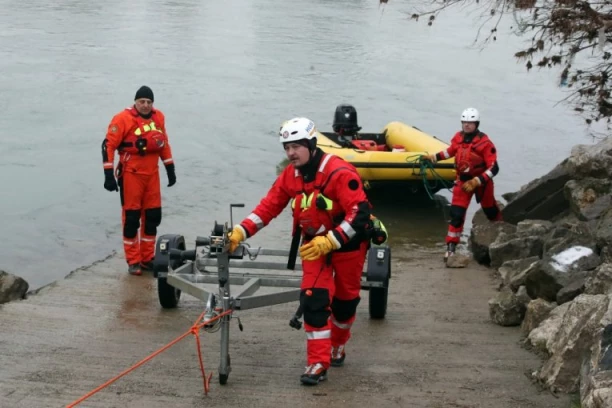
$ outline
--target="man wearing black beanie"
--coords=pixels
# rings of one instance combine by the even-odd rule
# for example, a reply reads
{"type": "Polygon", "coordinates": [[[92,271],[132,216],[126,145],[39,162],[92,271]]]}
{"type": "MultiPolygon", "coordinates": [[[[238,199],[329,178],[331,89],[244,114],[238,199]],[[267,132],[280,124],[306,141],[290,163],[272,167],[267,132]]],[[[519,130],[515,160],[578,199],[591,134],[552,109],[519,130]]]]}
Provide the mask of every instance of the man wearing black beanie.
{"type": "Polygon", "coordinates": [[[135,101],[139,99],[149,99],[153,104],[154,100],[154,96],[153,92],[150,87],[142,85],[137,91],[135,95],[135,101]]]}
{"type": "Polygon", "coordinates": [[[157,230],[162,218],[159,168],[158,164],[161,159],[166,169],[169,187],[176,183],[175,167],[165,125],[165,116],[161,111],[153,107],[154,95],[150,87],[142,86],[136,91],[134,105],[118,113],[112,118],[102,145],[102,154],[105,179],[104,188],[109,191],[119,191],[122,208],[123,240],[125,256],[128,264],[128,273],[135,275],[142,275],[142,269],[152,270],[157,230]],[[119,153],[119,162],[115,172],[114,163],[115,152],[119,153]]]}

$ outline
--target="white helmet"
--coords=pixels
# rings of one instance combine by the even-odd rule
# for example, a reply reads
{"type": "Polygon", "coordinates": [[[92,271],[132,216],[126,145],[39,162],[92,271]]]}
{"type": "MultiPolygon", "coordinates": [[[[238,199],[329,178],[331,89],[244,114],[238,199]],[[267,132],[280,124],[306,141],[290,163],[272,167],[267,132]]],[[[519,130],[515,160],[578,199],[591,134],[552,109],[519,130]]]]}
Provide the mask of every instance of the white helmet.
{"type": "Polygon", "coordinates": [[[294,142],[305,139],[316,143],[316,133],[317,131],[314,122],[307,118],[301,117],[297,117],[286,121],[281,125],[279,133],[279,139],[281,143],[285,143],[294,142]]]}
{"type": "Polygon", "coordinates": [[[479,122],[480,120],[480,116],[478,110],[474,108],[467,108],[462,112],[461,117],[461,121],[464,122],[479,122]]]}

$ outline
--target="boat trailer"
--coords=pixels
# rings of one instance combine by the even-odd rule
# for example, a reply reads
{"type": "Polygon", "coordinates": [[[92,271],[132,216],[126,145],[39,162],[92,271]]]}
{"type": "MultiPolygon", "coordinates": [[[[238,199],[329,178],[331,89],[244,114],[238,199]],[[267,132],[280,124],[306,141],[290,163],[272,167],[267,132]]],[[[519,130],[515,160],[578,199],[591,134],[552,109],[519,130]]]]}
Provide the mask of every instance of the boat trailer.
{"type": "MultiPolygon", "coordinates": [[[[233,311],[251,309],[290,302],[299,301],[301,274],[292,273],[278,274],[269,271],[302,271],[301,263],[292,262],[256,261],[258,257],[265,256],[290,258],[290,250],[252,248],[246,243],[242,243],[233,253],[229,253],[229,242],[228,234],[231,230],[227,222],[219,225],[216,220],[211,234],[206,237],[196,236],[194,249],[187,249],[183,235],[165,234],[157,238],[154,262],[154,275],[157,280],[158,296],[162,308],[169,309],[178,307],[182,291],[206,303],[204,322],[208,321],[220,315],[224,316],[202,327],[207,332],[220,331],[220,351],[219,382],[226,385],[231,369],[229,347],[230,318],[236,318],[241,332],[243,327],[238,317],[233,315],[233,311]],[[263,294],[255,294],[258,290],[265,287],[272,288],[291,288],[287,290],[263,294]],[[201,284],[217,284],[219,288],[215,291],[207,291],[201,284]],[[261,270],[261,273],[245,272],[230,272],[230,268],[253,270],[261,270]],[[231,285],[242,285],[234,295],[230,289],[231,285]]],[[[391,273],[391,250],[386,244],[380,246],[372,244],[368,250],[360,288],[369,291],[369,314],[371,319],[384,319],[386,313],[389,284],[391,273]]],[[[302,325],[301,320],[302,312],[301,305],[288,324],[299,331],[302,325]]],[[[233,226],[232,208],[243,208],[245,204],[230,204],[230,226],[233,226]]]]}

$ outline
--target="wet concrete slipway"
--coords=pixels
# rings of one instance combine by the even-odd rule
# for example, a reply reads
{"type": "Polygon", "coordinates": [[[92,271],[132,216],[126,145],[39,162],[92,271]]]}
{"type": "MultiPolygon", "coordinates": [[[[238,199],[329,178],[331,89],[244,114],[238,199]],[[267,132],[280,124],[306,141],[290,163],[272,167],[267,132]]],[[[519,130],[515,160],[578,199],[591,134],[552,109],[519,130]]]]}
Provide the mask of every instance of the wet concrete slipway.
{"type": "MultiPolygon", "coordinates": [[[[119,196],[104,190],[99,146],[111,116],[131,103],[135,90],[144,83],[154,88],[156,106],[165,112],[177,169],[178,185],[168,189],[163,182],[164,216],[159,233],[183,233],[189,246],[196,236],[209,234],[214,221],[229,221],[228,203],[241,202],[252,208],[273,181],[283,154],[275,135],[281,121],[297,115],[311,117],[323,131],[330,128],[335,105],[349,102],[357,108],[364,131],[378,131],[389,121],[401,119],[447,141],[458,128],[460,111],[474,105],[482,111],[482,127],[498,145],[500,168],[496,194],[512,191],[551,168],[577,143],[589,143],[579,118],[557,102],[565,96],[550,72],[527,72],[511,58],[523,40],[508,36],[510,21],[500,30],[499,41],[481,52],[468,46],[474,38],[474,15],[452,10],[430,27],[407,20],[414,4],[397,0],[380,9],[377,1],[236,1],[231,3],[194,1],[20,2],[0,0],[1,140],[3,185],[0,206],[5,241],[0,247],[0,268],[24,277],[39,293],[0,308],[0,407],[57,407],[66,405],[187,331],[202,310],[202,302],[185,295],[177,310],[161,310],[152,276],[128,277],[121,249],[119,196]]],[[[83,403],[87,407],[305,406],[494,407],[567,407],[568,401],[537,390],[525,375],[539,366],[538,358],[520,347],[518,330],[489,323],[486,301],[495,293],[489,270],[476,266],[455,270],[442,268],[439,251],[446,228],[444,208],[429,199],[419,203],[401,194],[391,197],[372,197],[376,211],[389,227],[393,252],[393,274],[386,320],[370,321],[365,291],[344,367],[331,370],[329,381],[314,388],[300,387],[298,378],[304,367],[304,333],[290,329],[287,324],[297,305],[293,303],[240,312],[245,331],[231,327],[232,371],[227,386],[217,384],[219,334],[202,333],[206,369],[214,373],[209,395],[204,397],[194,339],[189,337],[83,403]]],[[[286,246],[290,215],[285,213],[252,240],[252,245],[281,248],[286,246]]],[[[234,218],[246,216],[249,207],[235,212],[234,218]]]]}
{"type": "MultiPolygon", "coordinates": [[[[538,390],[526,376],[539,365],[537,357],[519,346],[517,329],[494,326],[488,319],[486,304],[494,289],[487,270],[477,267],[450,269],[441,267],[438,254],[396,243],[393,269],[397,272],[392,279],[386,320],[369,320],[367,292],[363,295],[344,367],[331,368],[328,381],[314,387],[300,386],[299,376],[304,370],[305,332],[292,329],[287,325],[296,308],[296,302],[235,313],[245,326],[242,333],[232,321],[230,340],[232,370],[226,385],[219,385],[217,371],[219,363],[219,333],[201,335],[205,369],[213,373],[208,396],[204,393],[194,337],[191,335],[77,406],[91,407],[295,407],[341,406],[416,407],[569,407],[569,401],[538,390]]],[[[202,302],[186,296],[175,310],[161,310],[156,297],[154,280],[149,277],[132,277],[122,273],[123,258],[113,257],[76,273],[25,301],[3,305],[0,316],[3,331],[0,361],[0,405],[4,407],[64,407],[186,332],[202,311],[202,302]]]]}

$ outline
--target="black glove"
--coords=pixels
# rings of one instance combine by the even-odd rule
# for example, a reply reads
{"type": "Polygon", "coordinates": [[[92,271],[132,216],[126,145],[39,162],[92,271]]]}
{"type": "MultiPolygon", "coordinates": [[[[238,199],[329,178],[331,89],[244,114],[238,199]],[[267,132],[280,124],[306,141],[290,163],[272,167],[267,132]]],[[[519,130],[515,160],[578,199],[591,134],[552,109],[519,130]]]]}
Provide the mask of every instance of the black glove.
{"type": "Polygon", "coordinates": [[[436,158],[436,154],[427,154],[429,155],[424,155],[420,156],[420,160],[423,162],[435,163],[437,161],[436,158]]]}
{"type": "Polygon", "coordinates": [[[175,166],[174,163],[172,163],[165,166],[168,178],[168,183],[169,181],[168,187],[169,187],[173,186],[176,182],[175,166]]]}
{"type": "Polygon", "coordinates": [[[118,191],[118,186],[115,178],[114,175],[113,169],[105,169],[104,171],[105,177],[104,188],[110,192],[114,191],[118,191]]]}

